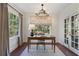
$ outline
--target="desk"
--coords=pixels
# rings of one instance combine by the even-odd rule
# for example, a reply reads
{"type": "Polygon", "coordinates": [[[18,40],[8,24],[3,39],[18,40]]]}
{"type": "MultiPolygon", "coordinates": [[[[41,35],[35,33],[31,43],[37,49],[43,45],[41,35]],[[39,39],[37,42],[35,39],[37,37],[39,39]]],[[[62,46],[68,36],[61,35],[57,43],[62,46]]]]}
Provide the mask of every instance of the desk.
{"type": "MultiPolygon", "coordinates": [[[[29,51],[29,45],[31,44],[35,44],[30,41],[33,40],[51,40],[53,42],[47,43],[44,44],[51,44],[54,49],[54,54],[55,52],[55,46],[56,40],[55,42],[55,37],[28,37],[28,42],[27,40],[28,44],[28,53],[29,51]]],[[[37,43],[36,42],[36,44],[37,44],[37,43]]]]}

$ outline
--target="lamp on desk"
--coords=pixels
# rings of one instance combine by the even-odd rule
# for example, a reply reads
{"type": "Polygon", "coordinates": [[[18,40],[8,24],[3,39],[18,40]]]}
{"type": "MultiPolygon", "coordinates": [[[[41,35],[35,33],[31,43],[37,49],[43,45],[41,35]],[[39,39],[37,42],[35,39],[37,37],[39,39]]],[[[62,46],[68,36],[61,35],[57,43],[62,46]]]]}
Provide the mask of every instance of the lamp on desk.
{"type": "Polygon", "coordinates": [[[33,29],[32,28],[30,35],[31,36],[33,37],[34,35],[33,29]]]}
{"type": "Polygon", "coordinates": [[[34,24],[30,24],[29,27],[30,32],[30,36],[34,36],[34,34],[33,30],[35,27],[35,25],[34,24]]]}

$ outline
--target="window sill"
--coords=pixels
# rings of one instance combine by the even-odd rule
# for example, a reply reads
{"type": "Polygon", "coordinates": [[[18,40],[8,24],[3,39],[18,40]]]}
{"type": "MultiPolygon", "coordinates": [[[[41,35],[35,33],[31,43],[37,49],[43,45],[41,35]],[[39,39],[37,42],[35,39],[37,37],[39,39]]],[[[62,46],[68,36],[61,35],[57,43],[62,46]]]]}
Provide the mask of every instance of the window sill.
{"type": "Polygon", "coordinates": [[[9,39],[12,39],[20,37],[18,36],[20,35],[16,35],[12,37],[9,37],[9,39]]]}

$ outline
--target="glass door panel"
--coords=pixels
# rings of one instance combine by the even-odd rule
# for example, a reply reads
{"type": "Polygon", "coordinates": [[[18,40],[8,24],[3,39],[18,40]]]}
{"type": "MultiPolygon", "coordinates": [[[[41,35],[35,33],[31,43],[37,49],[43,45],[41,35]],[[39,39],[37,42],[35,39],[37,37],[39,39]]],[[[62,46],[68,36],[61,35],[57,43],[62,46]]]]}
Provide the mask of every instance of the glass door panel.
{"type": "Polygon", "coordinates": [[[73,48],[78,50],[79,47],[77,46],[79,45],[78,42],[79,38],[77,37],[79,36],[78,33],[79,33],[78,30],[79,24],[78,26],[78,21],[77,16],[79,15],[75,15],[71,17],[71,47],[73,47],[73,48]]]}

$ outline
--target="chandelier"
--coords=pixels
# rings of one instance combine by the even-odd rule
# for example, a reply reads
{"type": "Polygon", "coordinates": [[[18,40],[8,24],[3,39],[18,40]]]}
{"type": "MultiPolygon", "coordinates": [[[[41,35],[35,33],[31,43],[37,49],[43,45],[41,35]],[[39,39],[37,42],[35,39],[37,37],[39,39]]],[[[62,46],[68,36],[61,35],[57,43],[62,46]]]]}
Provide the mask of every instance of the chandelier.
{"type": "Polygon", "coordinates": [[[49,15],[43,8],[44,4],[41,4],[42,8],[38,13],[35,13],[36,16],[49,16],[49,15]]]}

